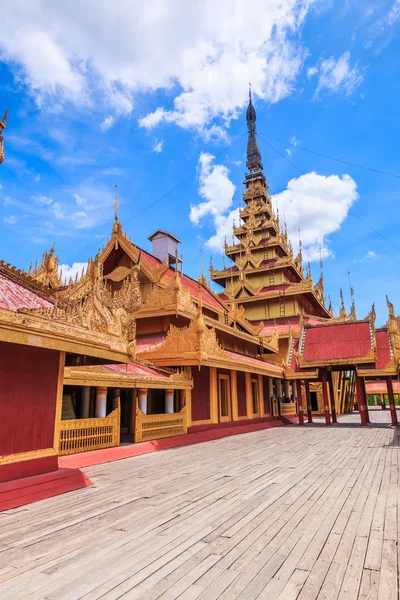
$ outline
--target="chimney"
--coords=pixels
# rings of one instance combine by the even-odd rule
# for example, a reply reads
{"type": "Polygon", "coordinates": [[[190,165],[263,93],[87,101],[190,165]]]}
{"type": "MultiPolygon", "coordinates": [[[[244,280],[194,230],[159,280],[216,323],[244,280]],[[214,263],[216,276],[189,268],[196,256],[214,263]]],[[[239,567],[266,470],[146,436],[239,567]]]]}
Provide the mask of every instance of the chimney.
{"type": "MultiPolygon", "coordinates": [[[[161,262],[165,260],[169,266],[176,266],[176,256],[178,249],[178,244],[182,242],[169,232],[162,230],[157,230],[148,238],[152,243],[152,255],[159,259],[161,262]]],[[[178,264],[182,262],[178,257],[178,264]]]]}

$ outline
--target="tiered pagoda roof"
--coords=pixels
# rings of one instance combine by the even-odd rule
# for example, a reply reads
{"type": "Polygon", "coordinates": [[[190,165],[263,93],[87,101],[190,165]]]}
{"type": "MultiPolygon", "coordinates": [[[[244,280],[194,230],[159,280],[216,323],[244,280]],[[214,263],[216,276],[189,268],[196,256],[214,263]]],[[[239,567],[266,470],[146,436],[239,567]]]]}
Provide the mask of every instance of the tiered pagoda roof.
{"type": "Polygon", "coordinates": [[[323,276],[317,284],[313,284],[310,268],[304,274],[301,245],[298,256],[294,256],[292,247],[287,233],[286,224],[282,228],[278,213],[274,212],[265,177],[256,132],[256,113],[250,93],[249,104],[246,115],[248,128],[247,167],[244,184],[246,188],[243,197],[245,205],[240,211],[241,224],[234,225],[232,244],[225,243],[225,254],[235,264],[221,270],[210,269],[211,279],[226,288],[219,296],[227,303],[237,302],[244,306],[246,318],[253,323],[260,323],[270,331],[269,323],[274,322],[282,336],[288,336],[290,319],[297,318],[296,323],[291,323],[298,329],[300,316],[325,320],[331,318],[332,314],[325,306],[323,276]]]}

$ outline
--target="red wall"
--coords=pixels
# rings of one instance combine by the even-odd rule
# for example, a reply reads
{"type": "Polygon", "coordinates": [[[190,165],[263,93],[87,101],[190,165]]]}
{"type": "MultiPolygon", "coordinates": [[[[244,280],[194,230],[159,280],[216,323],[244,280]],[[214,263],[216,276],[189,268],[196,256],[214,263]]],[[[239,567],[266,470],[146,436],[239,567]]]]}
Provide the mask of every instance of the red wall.
{"type": "Polygon", "coordinates": [[[265,414],[270,414],[271,412],[270,403],[271,401],[269,395],[269,389],[268,378],[263,376],[262,381],[263,379],[263,386],[264,406],[264,410],[265,414]]]}
{"type": "Polygon", "coordinates": [[[51,350],[9,343],[0,342],[0,455],[6,455],[53,447],[54,426],[59,362],[59,352],[51,350]]]}
{"type": "Polygon", "coordinates": [[[239,417],[243,416],[247,416],[246,395],[245,373],[237,371],[237,388],[238,410],[238,415],[239,417]]]}
{"type": "Polygon", "coordinates": [[[196,366],[192,368],[192,373],[194,381],[194,386],[192,390],[192,421],[210,420],[210,375],[208,367],[203,367],[199,370],[196,366]]]}

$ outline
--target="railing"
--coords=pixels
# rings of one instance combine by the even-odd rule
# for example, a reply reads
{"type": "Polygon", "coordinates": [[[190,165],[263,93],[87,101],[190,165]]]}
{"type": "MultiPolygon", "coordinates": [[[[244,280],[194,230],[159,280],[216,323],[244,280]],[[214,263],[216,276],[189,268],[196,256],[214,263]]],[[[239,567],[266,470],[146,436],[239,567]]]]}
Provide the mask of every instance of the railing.
{"type": "Polygon", "coordinates": [[[120,403],[118,399],[118,407],[106,417],[100,418],[78,419],[61,421],[60,436],[59,455],[65,455],[94,450],[118,446],[120,442],[120,403]]]}
{"type": "Polygon", "coordinates": [[[187,434],[187,414],[185,405],[179,413],[165,414],[154,414],[146,415],[140,410],[137,400],[136,407],[135,434],[135,442],[140,442],[187,434]]]}
{"type": "Polygon", "coordinates": [[[297,413],[297,411],[296,402],[291,401],[289,402],[285,402],[281,400],[280,403],[280,412],[281,416],[293,415],[297,413]]]}

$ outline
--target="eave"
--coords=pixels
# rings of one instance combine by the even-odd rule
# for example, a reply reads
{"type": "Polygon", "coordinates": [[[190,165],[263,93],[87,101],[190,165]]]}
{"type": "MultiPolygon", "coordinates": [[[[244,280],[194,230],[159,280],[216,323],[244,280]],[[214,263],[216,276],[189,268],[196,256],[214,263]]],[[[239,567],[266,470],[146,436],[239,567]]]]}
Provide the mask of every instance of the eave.
{"type": "Polygon", "coordinates": [[[65,367],[64,378],[64,385],[93,386],[102,386],[118,388],[130,388],[135,389],[140,388],[163,389],[190,389],[194,386],[192,379],[187,379],[176,377],[174,375],[162,377],[116,373],[104,373],[100,368],[76,367],[65,367]]]}
{"type": "Polygon", "coordinates": [[[51,321],[42,317],[22,312],[12,312],[0,309],[0,341],[20,344],[85,355],[124,363],[130,361],[127,342],[104,334],[98,334],[82,328],[51,321]]]}
{"type": "MultiPolygon", "coordinates": [[[[210,317],[204,316],[205,323],[210,326],[220,331],[228,334],[236,338],[254,344],[252,345],[260,346],[260,338],[248,333],[241,332],[224,323],[219,322],[212,319],[210,317]]],[[[264,348],[268,350],[272,353],[276,353],[275,348],[264,341],[264,348]]]]}

